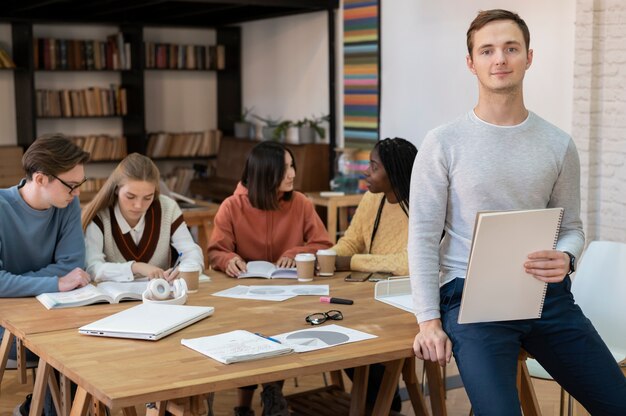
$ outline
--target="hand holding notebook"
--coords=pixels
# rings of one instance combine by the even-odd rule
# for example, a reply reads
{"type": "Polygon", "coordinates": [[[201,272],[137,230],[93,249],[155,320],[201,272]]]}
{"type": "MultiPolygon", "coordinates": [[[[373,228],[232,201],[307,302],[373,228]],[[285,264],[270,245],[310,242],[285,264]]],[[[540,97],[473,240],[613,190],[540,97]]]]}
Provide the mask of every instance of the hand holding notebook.
{"type": "Polygon", "coordinates": [[[486,322],[537,318],[541,317],[547,284],[535,278],[524,270],[524,265],[528,255],[539,250],[554,249],[557,243],[563,208],[552,208],[535,210],[491,212],[479,212],[477,216],[458,322],[462,323],[486,322]]]}

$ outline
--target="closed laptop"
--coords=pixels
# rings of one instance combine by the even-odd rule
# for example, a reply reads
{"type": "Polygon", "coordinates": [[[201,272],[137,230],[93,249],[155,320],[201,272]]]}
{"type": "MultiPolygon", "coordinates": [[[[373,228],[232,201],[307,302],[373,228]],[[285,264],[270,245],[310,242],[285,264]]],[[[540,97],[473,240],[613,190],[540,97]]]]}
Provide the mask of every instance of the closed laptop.
{"type": "Polygon", "coordinates": [[[151,303],[146,303],[125,310],[79,328],[79,333],[88,335],[110,337],[150,340],[157,340],[192,324],[213,314],[214,307],[198,306],[174,305],[151,303]]]}

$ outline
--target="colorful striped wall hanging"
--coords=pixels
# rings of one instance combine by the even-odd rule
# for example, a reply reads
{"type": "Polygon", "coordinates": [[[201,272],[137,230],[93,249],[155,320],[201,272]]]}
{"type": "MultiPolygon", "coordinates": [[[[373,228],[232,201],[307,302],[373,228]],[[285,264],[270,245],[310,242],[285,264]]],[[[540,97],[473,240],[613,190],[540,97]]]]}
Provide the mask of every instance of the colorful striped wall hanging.
{"type": "Polygon", "coordinates": [[[379,0],[343,0],[344,48],[344,147],[371,148],[379,138],[380,66],[380,9],[379,0]]]}

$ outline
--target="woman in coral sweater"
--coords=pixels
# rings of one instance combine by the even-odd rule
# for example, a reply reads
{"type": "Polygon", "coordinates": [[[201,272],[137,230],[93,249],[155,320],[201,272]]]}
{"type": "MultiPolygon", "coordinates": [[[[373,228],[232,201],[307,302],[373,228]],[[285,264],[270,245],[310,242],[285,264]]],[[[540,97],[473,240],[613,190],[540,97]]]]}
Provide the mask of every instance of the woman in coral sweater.
{"type": "MultiPolygon", "coordinates": [[[[279,267],[294,267],[296,253],[314,253],[319,249],[329,248],[332,244],[329,240],[328,234],[313,205],[303,194],[294,190],[294,181],[296,173],[295,161],[290,150],[281,144],[273,142],[261,142],[252,149],[247,159],[241,180],[234,193],[221,204],[214,220],[214,226],[208,250],[209,261],[213,268],[224,272],[231,277],[236,277],[247,270],[247,261],[262,260],[273,262],[279,267]]],[[[263,415],[278,416],[288,416],[287,402],[282,394],[282,381],[264,384],[262,393],[263,415]]],[[[251,405],[256,385],[240,388],[238,392],[238,405],[234,410],[236,416],[254,416],[251,405]]]]}
{"type": "Polygon", "coordinates": [[[217,270],[224,271],[228,276],[235,277],[246,271],[246,262],[253,260],[263,260],[273,262],[279,267],[295,267],[294,256],[299,253],[314,253],[319,249],[329,248],[332,244],[329,240],[328,234],[313,205],[303,194],[294,190],[294,181],[296,173],[295,161],[290,150],[281,144],[273,142],[261,142],[253,148],[246,162],[241,181],[233,194],[221,204],[214,221],[214,226],[208,250],[209,259],[212,267],[217,270]]]}

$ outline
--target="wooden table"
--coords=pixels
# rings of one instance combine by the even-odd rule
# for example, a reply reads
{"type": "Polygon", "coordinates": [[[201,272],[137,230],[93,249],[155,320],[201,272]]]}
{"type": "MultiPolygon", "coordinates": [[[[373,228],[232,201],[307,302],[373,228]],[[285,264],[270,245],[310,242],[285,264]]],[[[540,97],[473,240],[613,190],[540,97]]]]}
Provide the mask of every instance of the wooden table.
{"type": "Polygon", "coordinates": [[[327,208],[327,228],[331,242],[336,243],[337,240],[338,222],[337,212],[339,211],[339,231],[344,231],[348,228],[347,209],[349,207],[357,207],[364,194],[348,194],[341,196],[321,196],[319,192],[314,193],[308,193],[306,194],[315,206],[322,206],[327,208]]]}
{"type": "MultiPolygon", "coordinates": [[[[38,301],[34,298],[3,298],[0,304],[0,325],[6,329],[0,347],[0,380],[2,380],[11,346],[15,341],[17,345],[18,373],[18,382],[26,383],[26,374],[25,357],[23,345],[23,340],[28,336],[36,334],[76,328],[129,307],[129,303],[112,305],[108,304],[92,305],[88,307],[48,310],[38,301]]],[[[64,394],[59,394],[59,389],[56,385],[56,380],[47,376],[36,379],[44,388],[47,382],[51,382],[54,399],[57,403],[58,410],[63,414],[63,409],[67,407],[69,396],[68,391],[65,387],[65,379],[61,377],[61,390],[64,394]]]]}
{"type": "MultiPolygon", "coordinates": [[[[81,414],[87,407],[91,397],[111,409],[123,409],[132,415],[134,405],[149,402],[158,402],[244,386],[353,367],[357,367],[352,397],[351,415],[361,415],[364,411],[367,365],[380,362],[387,363],[387,371],[372,415],[388,414],[394,389],[405,360],[413,356],[412,343],[417,326],[411,314],[374,300],[372,283],[345,283],[340,272],[332,278],[319,279],[314,283],[329,283],[332,296],[354,299],[355,305],[329,305],[320,303],[317,296],[301,296],[282,302],[239,300],[210,296],[213,292],[242,283],[225,277],[219,273],[211,272],[213,282],[202,283],[198,293],[189,295],[188,305],[210,305],[216,308],[215,315],[156,342],[94,337],[77,334],[76,328],[25,335],[24,344],[41,358],[36,383],[54,367],[79,386],[71,414],[81,414]],[[344,320],[336,323],[376,335],[378,338],[316,351],[230,365],[223,365],[181,345],[180,339],[217,334],[235,329],[242,329],[271,335],[309,327],[304,320],[306,315],[316,312],[324,312],[330,309],[340,309],[344,315],[344,320]]],[[[30,414],[38,414],[45,385],[36,384],[30,414]]],[[[297,284],[293,281],[248,279],[243,284],[297,284]]],[[[431,394],[431,398],[440,401],[434,408],[442,410],[437,414],[445,414],[443,395],[431,394]]],[[[70,310],[78,316],[92,306],[70,310]]],[[[124,306],[134,306],[134,302],[124,306]]]]}

